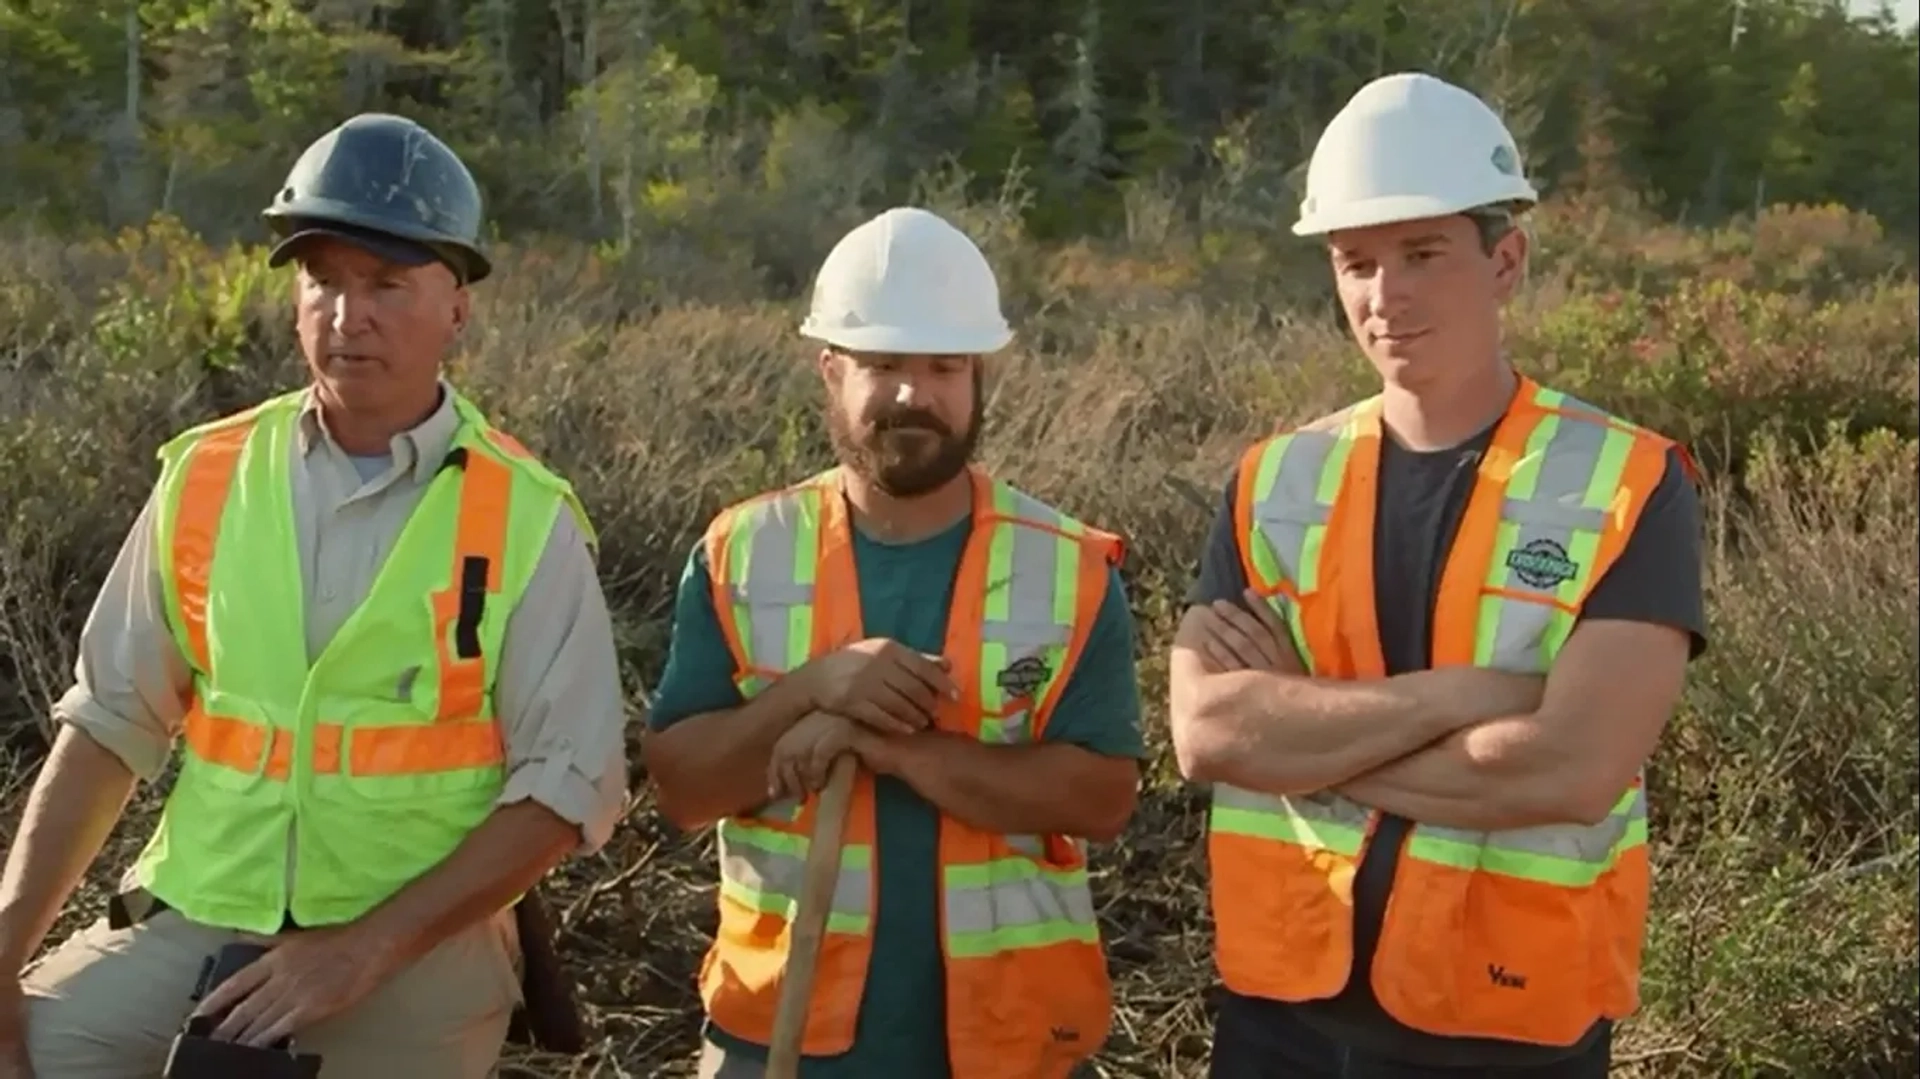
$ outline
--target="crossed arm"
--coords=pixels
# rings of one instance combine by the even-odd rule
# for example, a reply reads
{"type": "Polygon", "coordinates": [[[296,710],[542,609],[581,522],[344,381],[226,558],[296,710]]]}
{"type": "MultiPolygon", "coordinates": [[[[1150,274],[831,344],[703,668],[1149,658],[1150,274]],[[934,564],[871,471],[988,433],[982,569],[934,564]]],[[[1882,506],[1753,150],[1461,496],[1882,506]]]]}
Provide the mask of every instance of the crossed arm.
{"type": "Polygon", "coordinates": [[[944,731],[929,731],[907,736],[877,736],[859,749],[864,763],[878,774],[898,777],[945,814],[981,831],[1005,834],[1061,834],[1079,836],[1095,842],[1110,842],[1120,834],[1133,811],[1137,792],[1138,768],[1132,759],[1104,755],[1067,743],[1044,743],[1021,746],[994,746],[944,731]]]}
{"type": "Polygon", "coordinates": [[[747,812],[777,797],[822,788],[831,762],[850,751],[874,774],[898,777],[943,813],[979,830],[1004,834],[1059,833],[1107,842],[1119,834],[1134,808],[1138,768],[1130,758],[1105,756],[1065,742],[998,747],[945,731],[925,730],[909,734],[881,734],[843,717],[818,711],[797,679],[791,676],[739,708],[699,714],[651,736],[646,749],[662,812],[683,829],[704,826],[726,816],[747,812]]]}
{"type": "Polygon", "coordinates": [[[1684,632],[1649,623],[1591,620],[1580,623],[1545,678],[1470,667],[1443,668],[1372,680],[1346,681],[1311,678],[1266,604],[1254,602],[1258,616],[1225,602],[1189,609],[1177,633],[1170,662],[1169,706],[1176,752],[1185,776],[1284,795],[1331,790],[1370,806],[1423,822],[1482,831],[1603,819],[1654,747],[1680,694],[1689,646],[1684,632]],[[1251,655],[1263,665],[1233,660],[1235,652],[1251,655]]]}
{"type": "Polygon", "coordinates": [[[898,778],[945,814],[982,831],[1004,834],[1064,834],[1104,842],[1118,835],[1137,800],[1140,707],[1131,624],[1123,585],[1114,573],[1097,623],[1038,744],[996,746],[935,729],[892,735],[827,711],[807,664],[743,703],[731,683],[733,664],[712,609],[707,573],[696,547],[677,599],[672,650],[656,697],[644,754],[661,812],[681,828],[699,828],[727,816],[751,811],[773,799],[822,788],[833,759],[852,751],[871,772],[898,778]]]}

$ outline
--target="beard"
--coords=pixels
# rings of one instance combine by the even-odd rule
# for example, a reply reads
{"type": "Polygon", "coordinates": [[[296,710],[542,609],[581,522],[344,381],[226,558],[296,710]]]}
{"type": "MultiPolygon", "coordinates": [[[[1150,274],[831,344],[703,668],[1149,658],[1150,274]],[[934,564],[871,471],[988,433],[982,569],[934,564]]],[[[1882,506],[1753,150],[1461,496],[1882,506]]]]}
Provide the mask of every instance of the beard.
{"type": "Polygon", "coordinates": [[[919,409],[890,409],[873,418],[864,436],[856,433],[853,422],[838,401],[829,401],[827,420],[831,444],[839,464],[891,498],[912,498],[935,491],[962,473],[972,461],[977,450],[985,403],[976,385],[973,408],[966,431],[958,435],[932,413],[919,409]]]}

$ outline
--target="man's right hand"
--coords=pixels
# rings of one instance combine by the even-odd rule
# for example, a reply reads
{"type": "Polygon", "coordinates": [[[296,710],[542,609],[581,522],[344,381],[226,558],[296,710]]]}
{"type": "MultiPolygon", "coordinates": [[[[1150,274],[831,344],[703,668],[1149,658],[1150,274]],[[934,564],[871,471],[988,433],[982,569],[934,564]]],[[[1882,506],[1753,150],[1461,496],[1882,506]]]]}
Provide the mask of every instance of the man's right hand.
{"type": "Polygon", "coordinates": [[[768,772],[768,796],[770,800],[803,799],[825,788],[833,764],[841,754],[854,751],[862,738],[873,740],[876,736],[848,718],[823,712],[811,712],[796,723],[775,745],[770,756],[768,772]]]}
{"type": "Polygon", "coordinates": [[[26,1033],[26,1006],[18,978],[0,982],[0,1079],[34,1079],[34,1072],[28,1055],[26,1033]]]}
{"type": "Polygon", "coordinates": [[[959,700],[959,692],[950,675],[951,663],[946,657],[922,654],[887,638],[868,638],[832,652],[804,668],[813,708],[851,719],[880,732],[894,734],[912,733],[933,725],[936,712],[944,701],[959,700]]]}

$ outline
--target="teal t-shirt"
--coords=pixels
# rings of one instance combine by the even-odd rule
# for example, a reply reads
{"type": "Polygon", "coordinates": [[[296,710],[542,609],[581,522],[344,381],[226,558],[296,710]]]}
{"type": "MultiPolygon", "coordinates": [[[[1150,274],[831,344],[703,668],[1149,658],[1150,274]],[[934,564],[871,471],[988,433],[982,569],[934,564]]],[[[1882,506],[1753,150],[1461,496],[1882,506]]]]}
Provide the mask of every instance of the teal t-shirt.
{"type": "MultiPolygon", "coordinates": [[[[854,1049],[837,1058],[803,1058],[800,1079],[870,1079],[882,1076],[947,1077],[944,988],[937,881],[938,811],[901,780],[880,776],[876,782],[879,881],[872,961],[859,1009],[854,1049]]],[[[1144,757],[1132,616],[1118,571],[1110,571],[1109,587],[1086,646],[1043,733],[1043,741],[1076,744],[1103,755],[1144,757]]],[[[943,651],[956,574],[970,530],[970,519],[934,537],[911,544],[889,545],[856,532],[854,545],[864,631],[932,655],[943,651]]],[[[743,702],[732,680],[733,663],[711,602],[710,579],[702,548],[696,544],[680,582],[668,659],[654,698],[649,724],[658,731],[692,715],[739,706],[743,702]]],[[[707,1024],[707,1037],[727,1051],[763,1061],[764,1051],[707,1024]]]]}

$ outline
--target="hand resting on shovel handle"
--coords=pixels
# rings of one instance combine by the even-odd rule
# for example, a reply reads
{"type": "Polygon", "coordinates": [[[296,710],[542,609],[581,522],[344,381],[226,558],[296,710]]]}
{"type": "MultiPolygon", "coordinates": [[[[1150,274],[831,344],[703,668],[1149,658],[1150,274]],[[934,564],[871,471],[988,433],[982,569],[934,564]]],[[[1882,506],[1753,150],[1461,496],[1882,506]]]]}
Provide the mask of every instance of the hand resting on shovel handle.
{"type": "Polygon", "coordinates": [[[869,729],[849,718],[815,710],[802,717],[776,742],[770,754],[767,779],[769,800],[803,799],[826,788],[834,763],[844,756],[852,760],[880,737],[869,729]]]}

